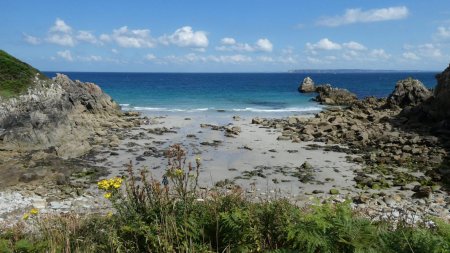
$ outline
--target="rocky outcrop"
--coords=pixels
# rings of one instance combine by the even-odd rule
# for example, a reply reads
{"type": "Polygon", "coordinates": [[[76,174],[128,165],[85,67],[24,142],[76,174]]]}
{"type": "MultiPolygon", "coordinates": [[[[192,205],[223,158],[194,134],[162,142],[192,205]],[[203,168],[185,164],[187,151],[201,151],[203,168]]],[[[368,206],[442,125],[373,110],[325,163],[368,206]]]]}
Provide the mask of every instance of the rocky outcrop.
{"type": "Polygon", "coordinates": [[[437,85],[434,90],[433,98],[427,104],[427,110],[430,115],[434,120],[439,121],[444,120],[450,123],[450,64],[444,71],[436,76],[437,81],[437,85]]]}
{"type": "Polygon", "coordinates": [[[315,91],[319,93],[315,100],[320,103],[322,104],[329,105],[350,105],[357,100],[357,96],[354,94],[345,89],[337,88],[335,88],[328,84],[324,85],[322,85],[317,87],[315,91]]]}
{"type": "Polygon", "coordinates": [[[314,92],[316,91],[314,81],[309,77],[305,77],[301,85],[298,87],[298,91],[301,93],[309,93],[314,92]]]}
{"type": "Polygon", "coordinates": [[[412,106],[416,106],[422,103],[427,100],[432,96],[432,92],[427,89],[423,84],[423,83],[415,79],[410,78],[398,81],[396,85],[395,89],[390,95],[387,100],[387,104],[390,106],[397,106],[401,107],[412,106]]]}
{"type": "Polygon", "coordinates": [[[28,151],[33,150],[54,149],[57,155],[64,158],[77,157],[84,154],[90,150],[89,138],[94,136],[104,128],[124,126],[129,124],[120,119],[120,107],[95,84],[71,80],[65,75],[59,74],[51,80],[40,80],[36,78],[32,87],[28,89],[28,93],[14,98],[0,100],[0,145],[2,150],[28,151]]]}

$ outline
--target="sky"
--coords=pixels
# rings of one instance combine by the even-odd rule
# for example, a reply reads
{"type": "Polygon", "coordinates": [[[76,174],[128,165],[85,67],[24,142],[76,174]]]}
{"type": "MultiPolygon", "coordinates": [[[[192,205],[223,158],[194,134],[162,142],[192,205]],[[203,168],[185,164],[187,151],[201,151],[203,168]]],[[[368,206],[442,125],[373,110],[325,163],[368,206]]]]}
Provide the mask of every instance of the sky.
{"type": "Polygon", "coordinates": [[[294,0],[290,1],[248,0],[207,0],[121,1],[117,0],[75,1],[28,1],[3,1],[0,10],[0,48],[43,71],[95,71],[118,72],[283,72],[294,69],[372,69],[441,71],[450,63],[450,0],[411,0],[407,1],[381,0],[318,0],[312,1],[294,0]]]}

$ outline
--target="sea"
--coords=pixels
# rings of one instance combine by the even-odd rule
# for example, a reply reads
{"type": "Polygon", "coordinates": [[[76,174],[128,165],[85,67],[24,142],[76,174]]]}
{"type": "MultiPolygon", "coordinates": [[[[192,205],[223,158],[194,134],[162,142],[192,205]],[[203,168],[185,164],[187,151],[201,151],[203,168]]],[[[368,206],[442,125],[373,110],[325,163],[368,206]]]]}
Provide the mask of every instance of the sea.
{"type": "MultiPolygon", "coordinates": [[[[345,88],[354,93],[361,99],[368,96],[387,97],[394,89],[397,81],[405,78],[412,77],[421,81],[429,88],[436,86],[435,72],[413,72],[347,73],[110,73],[88,72],[63,72],[58,72],[68,75],[71,79],[96,83],[126,110],[138,110],[150,115],[185,114],[211,114],[255,115],[260,117],[312,114],[322,110],[322,106],[312,100],[315,94],[300,94],[297,89],[305,77],[310,76],[316,84],[328,83],[335,87],[345,88]]],[[[57,72],[45,72],[47,76],[51,77],[55,76],[57,72]]]]}

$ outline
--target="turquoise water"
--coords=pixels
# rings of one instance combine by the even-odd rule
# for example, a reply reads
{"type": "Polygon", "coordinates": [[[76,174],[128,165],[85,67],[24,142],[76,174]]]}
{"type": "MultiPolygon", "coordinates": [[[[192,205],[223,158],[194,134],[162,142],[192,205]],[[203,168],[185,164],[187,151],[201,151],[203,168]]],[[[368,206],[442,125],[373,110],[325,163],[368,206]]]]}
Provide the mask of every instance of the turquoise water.
{"type": "MultiPolygon", "coordinates": [[[[158,114],[187,112],[186,113],[204,112],[216,113],[223,110],[234,113],[271,114],[302,114],[320,111],[321,107],[316,103],[312,102],[313,94],[301,94],[297,91],[297,87],[306,76],[311,76],[316,83],[329,83],[337,87],[346,88],[361,97],[372,96],[380,97],[387,96],[394,88],[397,81],[411,76],[420,80],[427,86],[431,88],[435,85],[435,73],[430,72],[406,73],[362,73],[350,74],[346,73],[334,74],[327,73],[315,74],[283,73],[114,73],[62,72],[71,78],[96,83],[126,109],[140,110],[158,114]]],[[[55,72],[46,72],[50,76],[54,76],[55,72]]]]}

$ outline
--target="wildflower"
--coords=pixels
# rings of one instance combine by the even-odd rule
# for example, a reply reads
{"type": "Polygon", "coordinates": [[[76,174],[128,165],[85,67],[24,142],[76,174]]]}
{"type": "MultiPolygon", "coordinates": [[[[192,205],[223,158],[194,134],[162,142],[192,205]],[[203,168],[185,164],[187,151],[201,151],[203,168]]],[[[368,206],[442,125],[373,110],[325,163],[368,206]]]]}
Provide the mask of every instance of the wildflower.
{"type": "Polygon", "coordinates": [[[112,183],[112,186],[116,189],[120,188],[123,181],[123,179],[119,177],[117,177],[111,180],[112,183]]]}
{"type": "Polygon", "coordinates": [[[107,217],[110,218],[114,215],[113,214],[110,210],[107,214],[107,217]]]}
{"type": "Polygon", "coordinates": [[[22,218],[23,220],[27,220],[30,216],[29,213],[25,213],[22,218]]]}
{"type": "Polygon", "coordinates": [[[32,208],[29,213],[32,215],[37,215],[39,212],[40,211],[36,208],[32,208]]]}
{"type": "Polygon", "coordinates": [[[104,179],[100,181],[96,184],[98,184],[98,188],[100,189],[107,190],[109,189],[109,181],[106,179],[104,179]]]}
{"type": "Polygon", "coordinates": [[[179,177],[183,175],[183,170],[181,169],[176,169],[175,171],[175,175],[179,177]]]}
{"type": "Polygon", "coordinates": [[[195,159],[196,163],[199,164],[200,164],[201,160],[201,159],[198,155],[195,159]]]}
{"type": "Polygon", "coordinates": [[[112,195],[111,192],[107,192],[103,195],[106,199],[110,199],[112,195]]]}

